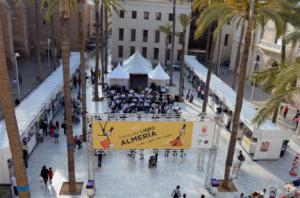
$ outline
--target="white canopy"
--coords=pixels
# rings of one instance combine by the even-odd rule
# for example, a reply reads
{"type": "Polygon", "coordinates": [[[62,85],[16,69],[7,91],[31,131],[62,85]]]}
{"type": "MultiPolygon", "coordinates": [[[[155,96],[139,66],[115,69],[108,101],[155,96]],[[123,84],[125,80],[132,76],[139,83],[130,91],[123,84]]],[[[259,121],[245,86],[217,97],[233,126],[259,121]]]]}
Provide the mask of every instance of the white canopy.
{"type": "Polygon", "coordinates": [[[165,72],[160,63],[155,67],[155,69],[148,74],[150,76],[148,77],[154,80],[169,80],[169,77],[167,73],[165,72]]]}
{"type": "Polygon", "coordinates": [[[110,79],[129,79],[129,73],[125,72],[123,68],[121,67],[120,62],[117,67],[107,75],[107,78],[110,79]]]}
{"type": "Polygon", "coordinates": [[[124,71],[128,72],[130,74],[147,74],[153,70],[151,62],[143,57],[139,52],[140,51],[136,51],[132,56],[127,59],[123,61],[123,67],[124,71]]]}

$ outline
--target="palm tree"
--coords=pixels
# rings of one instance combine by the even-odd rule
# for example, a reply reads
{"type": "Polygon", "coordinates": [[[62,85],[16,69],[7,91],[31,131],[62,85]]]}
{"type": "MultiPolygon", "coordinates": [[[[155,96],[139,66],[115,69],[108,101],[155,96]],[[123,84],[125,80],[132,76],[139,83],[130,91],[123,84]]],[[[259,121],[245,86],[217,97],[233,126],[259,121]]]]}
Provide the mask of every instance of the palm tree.
{"type": "Polygon", "coordinates": [[[172,30],[172,35],[171,40],[172,38],[171,51],[171,63],[169,67],[169,74],[170,78],[169,85],[172,86],[173,84],[173,72],[174,56],[175,39],[176,33],[176,0],[173,0],[173,13],[172,30]]]}
{"type": "MultiPolygon", "coordinates": [[[[69,22],[70,12],[75,10],[77,1],[75,0],[53,0],[49,2],[49,8],[46,14],[46,18],[49,19],[57,7],[60,7],[61,20],[62,26],[62,39],[61,43],[62,55],[63,68],[64,90],[65,116],[67,143],[68,168],[68,179],[69,179],[68,183],[64,183],[62,187],[67,186],[69,191],[71,194],[82,189],[77,189],[76,186],[75,165],[74,158],[74,153],[72,145],[73,145],[73,138],[72,115],[72,102],[71,98],[70,75],[70,71],[69,64],[70,54],[69,31],[69,22]]],[[[43,0],[46,1],[48,0],[43,0]]]]}
{"type": "MultiPolygon", "coordinates": [[[[40,9],[39,6],[39,2],[38,0],[34,2],[35,10],[35,43],[37,63],[37,69],[38,73],[37,80],[39,83],[42,79],[42,68],[41,57],[40,40],[40,33],[39,20],[41,16],[39,16],[40,9]]],[[[42,5],[44,5],[43,3],[42,5]]]]}
{"type": "Polygon", "coordinates": [[[180,14],[178,18],[179,21],[183,29],[183,31],[178,34],[179,38],[182,42],[181,58],[180,73],[179,90],[179,101],[181,102],[183,101],[183,97],[184,81],[184,54],[185,56],[186,35],[187,28],[190,24],[191,20],[191,16],[189,15],[184,14],[180,14]]]}
{"type": "Polygon", "coordinates": [[[19,198],[29,198],[30,194],[25,166],[23,159],[23,153],[20,138],[21,140],[18,127],[15,113],[14,109],[12,93],[11,92],[10,83],[7,66],[5,51],[3,32],[4,32],[2,24],[2,20],[0,20],[0,90],[1,88],[0,96],[0,100],[6,125],[7,134],[13,163],[14,170],[16,177],[16,181],[18,186],[24,189],[24,191],[19,191],[19,198]]]}
{"type": "MultiPolygon", "coordinates": [[[[218,26],[214,32],[214,36],[218,34],[222,28],[224,24],[234,19],[237,20],[241,20],[241,18],[247,19],[246,30],[245,28],[244,46],[248,46],[243,49],[240,65],[240,75],[239,86],[237,92],[234,115],[233,120],[233,124],[227,155],[224,178],[223,187],[229,188],[230,174],[233,161],[234,154],[236,143],[236,139],[238,128],[240,121],[240,115],[243,102],[244,91],[246,72],[246,67],[248,60],[250,49],[249,51],[249,46],[251,46],[252,32],[257,19],[259,16],[264,15],[275,21],[277,23],[283,23],[277,11],[278,0],[273,0],[261,1],[255,0],[245,1],[230,0],[220,3],[214,3],[209,7],[202,12],[200,16],[197,20],[198,22],[197,32],[200,36],[204,30],[213,22],[218,21],[218,26]]],[[[278,32],[282,32],[282,30],[277,30],[278,32]]]]}
{"type": "Polygon", "coordinates": [[[100,28],[101,48],[100,52],[101,54],[101,83],[103,88],[104,84],[104,80],[105,68],[104,63],[105,65],[105,60],[103,59],[107,59],[104,56],[105,46],[104,48],[105,43],[104,34],[104,28],[103,26],[104,22],[104,18],[103,16],[104,12],[104,8],[103,3],[101,3],[100,8],[100,28]]]}
{"type": "Polygon", "coordinates": [[[273,95],[272,98],[267,101],[257,112],[255,117],[253,118],[252,123],[258,126],[262,124],[278,107],[282,102],[291,103],[295,104],[298,110],[300,107],[299,98],[300,89],[299,84],[294,82],[299,81],[300,71],[300,59],[295,62],[290,64],[283,63],[279,64],[275,75],[270,80],[272,85],[272,91],[273,95]]]}
{"type": "Polygon", "coordinates": [[[95,66],[95,81],[94,96],[94,100],[99,102],[98,80],[99,82],[99,37],[100,29],[99,31],[100,25],[99,8],[100,1],[98,0],[94,0],[95,8],[95,15],[96,19],[95,21],[96,25],[95,30],[96,28],[96,49],[95,66]]]}
{"type": "Polygon", "coordinates": [[[104,60],[105,68],[104,73],[107,74],[108,66],[108,11],[106,7],[104,10],[104,58],[105,62],[104,60]]]}
{"type": "Polygon", "coordinates": [[[86,81],[85,74],[86,68],[85,61],[85,57],[84,53],[85,49],[85,41],[84,28],[83,24],[84,18],[83,10],[84,8],[83,3],[84,5],[84,0],[79,0],[78,3],[78,12],[79,26],[79,30],[80,50],[80,66],[81,76],[80,76],[82,83],[81,87],[81,91],[82,97],[81,96],[82,106],[82,128],[83,140],[85,143],[86,139],[87,124],[86,115],[87,111],[86,102],[86,81]]]}
{"type": "Polygon", "coordinates": [[[172,26],[169,24],[165,24],[167,25],[162,25],[158,26],[158,31],[159,31],[165,34],[165,49],[164,64],[165,69],[167,69],[167,57],[168,47],[169,39],[171,35],[172,31],[172,26]]]}

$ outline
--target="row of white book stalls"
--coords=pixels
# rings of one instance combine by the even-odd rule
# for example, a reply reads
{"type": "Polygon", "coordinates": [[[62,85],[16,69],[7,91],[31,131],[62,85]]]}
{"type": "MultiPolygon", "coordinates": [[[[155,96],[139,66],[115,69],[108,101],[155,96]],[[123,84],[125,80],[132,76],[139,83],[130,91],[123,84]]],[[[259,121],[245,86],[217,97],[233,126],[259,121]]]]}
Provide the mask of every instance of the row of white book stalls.
{"type": "MultiPolygon", "coordinates": [[[[279,160],[285,153],[293,131],[280,129],[277,125],[268,120],[258,127],[252,124],[251,120],[255,115],[257,111],[255,107],[248,101],[244,100],[243,103],[240,119],[240,125],[237,137],[240,141],[239,142],[252,160],[279,160]]],[[[221,114],[223,124],[228,130],[230,133],[232,126],[233,113],[235,108],[236,92],[214,74],[212,74],[211,78],[208,104],[215,112],[221,114]]],[[[207,68],[197,61],[196,57],[187,55],[185,58],[186,69],[185,74],[191,83],[196,90],[200,84],[204,84],[206,81],[207,68]]],[[[300,197],[300,182],[299,178],[293,181],[287,181],[285,186],[271,188],[270,191],[274,192],[275,197],[289,198],[292,197],[300,197]]],[[[294,161],[292,164],[290,175],[297,176],[297,170],[300,164],[300,155],[295,157],[294,161]]]]}
{"type": "MultiPolygon", "coordinates": [[[[63,103],[63,77],[62,66],[60,66],[35,89],[27,97],[23,99],[19,105],[15,107],[15,112],[22,144],[23,152],[26,152],[28,156],[32,153],[37,144],[43,142],[43,132],[41,128],[41,123],[46,121],[49,127],[50,122],[56,114],[62,107],[63,103]]],[[[0,186],[6,186],[10,189],[11,178],[14,174],[11,158],[11,154],[6,130],[5,121],[1,119],[0,124],[0,186]]],[[[71,53],[70,62],[70,76],[74,75],[79,65],[79,53],[71,53]]]]}

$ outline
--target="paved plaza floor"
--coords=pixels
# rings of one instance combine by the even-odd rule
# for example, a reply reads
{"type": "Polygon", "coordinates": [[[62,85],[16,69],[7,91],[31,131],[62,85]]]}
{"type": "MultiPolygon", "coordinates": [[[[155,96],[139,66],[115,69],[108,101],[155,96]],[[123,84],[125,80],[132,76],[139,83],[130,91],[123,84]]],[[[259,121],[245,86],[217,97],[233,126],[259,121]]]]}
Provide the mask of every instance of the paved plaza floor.
{"type": "MultiPolygon", "coordinates": [[[[112,151],[103,157],[103,163],[101,168],[97,168],[97,162],[95,157],[90,161],[93,165],[93,172],[92,176],[95,178],[96,192],[96,197],[107,198],[162,198],[171,197],[171,193],[176,185],[180,185],[183,193],[186,193],[188,198],[199,198],[202,193],[211,198],[204,186],[205,168],[202,172],[197,169],[197,150],[185,150],[186,155],[184,158],[176,157],[165,158],[161,150],[159,154],[157,168],[149,169],[148,164],[149,157],[153,151],[145,151],[145,157],[142,161],[137,154],[136,159],[128,159],[126,151],[112,151]]],[[[28,174],[32,198],[55,197],[60,197],[59,193],[62,183],[68,180],[66,138],[61,131],[59,139],[59,144],[54,144],[54,140],[48,136],[44,138],[44,142],[37,145],[29,160],[28,174]],[[53,184],[46,187],[40,183],[40,171],[43,165],[54,168],[54,175],[53,184]]],[[[216,197],[225,198],[237,198],[242,191],[247,195],[255,191],[262,191],[263,188],[268,188],[272,186],[279,188],[282,187],[285,183],[294,179],[288,174],[293,157],[295,153],[300,151],[300,146],[291,141],[283,158],[275,161],[253,161],[246,155],[246,160],[243,164],[239,178],[234,180],[239,192],[231,193],[217,193],[216,197]]],[[[228,142],[231,135],[222,127],[214,175],[217,178],[223,178],[228,142]]],[[[88,161],[86,145],[80,150],[76,149],[75,153],[76,180],[87,183],[88,178],[88,161]]],[[[89,81],[87,87],[88,107],[88,112],[91,113],[95,112],[102,113],[106,110],[106,102],[91,103],[92,89],[89,81]]],[[[186,103],[180,104],[184,114],[195,114],[201,112],[201,101],[196,97],[193,103],[186,103]]],[[[74,126],[74,134],[81,134],[81,125],[78,124],[74,126]]],[[[55,117],[54,121],[58,120],[62,121],[62,111],[55,117]]],[[[87,197],[85,187],[81,195],[72,197],[87,197]]],[[[175,71],[174,78],[174,82],[178,81],[179,74],[175,71]]],[[[235,151],[242,150],[238,143],[235,151]]],[[[177,91],[175,86],[170,89],[171,92],[177,91]]],[[[190,84],[186,84],[186,91],[190,86],[190,84]]],[[[93,62],[89,62],[89,66],[93,66],[93,62]]],[[[208,109],[208,113],[212,113],[212,109],[208,109]]]]}

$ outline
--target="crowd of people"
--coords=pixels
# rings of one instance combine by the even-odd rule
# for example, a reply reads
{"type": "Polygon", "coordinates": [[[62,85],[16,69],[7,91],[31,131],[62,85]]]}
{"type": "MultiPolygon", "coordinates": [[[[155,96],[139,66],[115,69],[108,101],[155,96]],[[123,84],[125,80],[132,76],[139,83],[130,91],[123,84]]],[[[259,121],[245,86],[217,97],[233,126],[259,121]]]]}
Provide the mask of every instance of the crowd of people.
{"type": "Polygon", "coordinates": [[[164,87],[156,86],[153,84],[148,88],[141,90],[128,90],[124,87],[112,87],[108,89],[107,93],[109,100],[108,104],[109,112],[114,113],[134,113],[141,112],[145,113],[162,114],[181,114],[181,108],[173,105],[175,101],[173,96],[168,93],[168,88],[164,87]]]}

